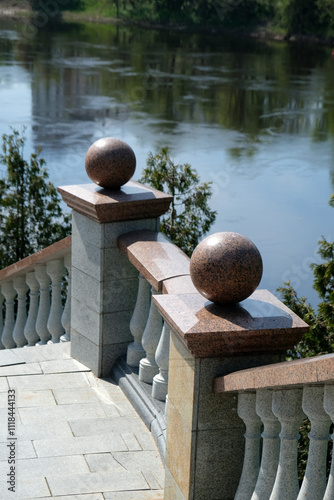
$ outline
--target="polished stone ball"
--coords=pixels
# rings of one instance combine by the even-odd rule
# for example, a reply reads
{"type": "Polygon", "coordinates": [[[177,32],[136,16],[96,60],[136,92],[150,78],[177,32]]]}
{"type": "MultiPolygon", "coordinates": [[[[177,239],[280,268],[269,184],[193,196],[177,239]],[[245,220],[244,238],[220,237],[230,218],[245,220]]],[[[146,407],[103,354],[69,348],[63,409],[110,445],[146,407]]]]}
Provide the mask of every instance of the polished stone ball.
{"type": "Polygon", "coordinates": [[[193,252],[190,263],[190,274],[194,285],[201,294],[209,300],[217,304],[235,304],[247,298],[255,291],[261,280],[263,269],[262,258],[256,246],[247,238],[237,233],[231,232],[221,232],[210,235],[200,242],[193,252]]]}
{"type": "Polygon", "coordinates": [[[104,188],[111,189],[118,189],[130,180],[135,171],[136,163],[136,157],[131,147],[124,142],[115,138],[107,137],[98,140],[91,145],[87,152],[85,160],[85,165],[86,171],[91,180],[98,185],[104,188]]]}

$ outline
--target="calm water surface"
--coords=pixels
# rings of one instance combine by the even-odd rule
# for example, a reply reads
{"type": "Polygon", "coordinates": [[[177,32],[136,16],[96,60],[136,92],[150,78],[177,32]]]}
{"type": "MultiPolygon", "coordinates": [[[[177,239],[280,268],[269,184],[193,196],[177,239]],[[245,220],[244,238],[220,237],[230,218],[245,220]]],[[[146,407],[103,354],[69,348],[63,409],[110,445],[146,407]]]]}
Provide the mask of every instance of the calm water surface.
{"type": "Polygon", "coordinates": [[[148,152],[169,144],[176,162],[188,162],[199,171],[202,180],[213,182],[212,208],[219,212],[212,231],[235,231],[246,235],[258,246],[264,260],[264,274],[261,285],[272,292],[288,278],[300,293],[316,304],[318,298],[313,290],[309,264],[317,259],[317,241],[323,236],[334,241],[333,212],[327,202],[334,189],[334,63],[329,48],[268,43],[217,36],[200,36],[163,33],[103,25],[69,25],[65,27],[49,29],[31,37],[20,22],[0,20],[0,134],[10,133],[10,127],[27,126],[27,153],[41,145],[53,184],[64,185],[88,182],[84,167],[85,153],[92,142],[103,136],[115,136],[128,142],[135,151],[138,163],[135,179],[139,179],[148,152]]]}

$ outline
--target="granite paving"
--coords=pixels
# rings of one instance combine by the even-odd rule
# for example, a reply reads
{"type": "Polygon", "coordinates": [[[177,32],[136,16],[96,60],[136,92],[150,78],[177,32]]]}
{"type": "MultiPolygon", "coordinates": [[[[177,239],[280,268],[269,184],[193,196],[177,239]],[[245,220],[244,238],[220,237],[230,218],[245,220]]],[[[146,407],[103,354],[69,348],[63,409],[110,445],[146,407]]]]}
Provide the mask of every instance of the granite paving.
{"type": "Polygon", "coordinates": [[[71,358],[69,342],[42,346],[20,348],[0,351],[0,495],[3,500],[16,499],[22,500],[55,498],[63,500],[163,500],[164,468],[158,451],[151,434],[121,390],[115,383],[95,377],[87,367],[71,358]],[[15,397],[15,426],[9,427],[8,402],[9,394],[15,397]],[[15,491],[8,490],[12,485],[15,491]]]}

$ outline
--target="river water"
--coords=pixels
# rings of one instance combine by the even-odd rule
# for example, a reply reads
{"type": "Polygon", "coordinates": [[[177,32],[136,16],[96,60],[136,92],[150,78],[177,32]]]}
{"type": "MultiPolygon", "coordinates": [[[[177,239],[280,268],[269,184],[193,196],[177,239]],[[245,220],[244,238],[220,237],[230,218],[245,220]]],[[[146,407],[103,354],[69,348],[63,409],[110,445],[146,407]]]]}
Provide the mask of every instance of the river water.
{"type": "Polygon", "coordinates": [[[219,213],[211,232],[236,231],[248,237],[259,247],[264,263],[264,275],[260,286],[275,293],[276,288],[289,278],[300,295],[304,295],[316,306],[317,300],[309,264],[318,260],[317,243],[322,236],[334,241],[333,212],[327,202],[334,189],[334,60],[328,47],[265,42],[231,37],[182,34],[95,24],[73,24],[32,33],[25,23],[0,19],[0,134],[26,126],[27,154],[40,145],[52,180],[57,186],[88,182],[84,167],[85,154],[91,143],[103,136],[115,136],[129,143],[138,157],[135,180],[139,180],[148,151],[157,152],[162,146],[169,145],[176,163],[189,162],[199,173],[202,181],[212,181],[213,195],[210,206],[219,213]]]}

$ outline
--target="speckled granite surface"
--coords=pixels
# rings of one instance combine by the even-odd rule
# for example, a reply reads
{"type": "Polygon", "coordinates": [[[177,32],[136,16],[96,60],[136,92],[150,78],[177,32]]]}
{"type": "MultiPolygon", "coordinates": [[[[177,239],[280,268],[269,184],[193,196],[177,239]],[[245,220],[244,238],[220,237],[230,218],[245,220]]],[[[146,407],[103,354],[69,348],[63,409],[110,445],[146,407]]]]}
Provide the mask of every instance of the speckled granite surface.
{"type": "Polygon", "coordinates": [[[132,177],[135,171],[136,165],[136,159],[135,154],[131,147],[125,142],[115,138],[109,137],[100,139],[92,144],[86,153],[85,162],[86,171],[90,179],[99,186],[109,189],[117,189],[129,181],[132,177]]]}
{"type": "Polygon", "coordinates": [[[314,384],[334,381],[334,354],[330,354],[321,356],[263,366],[246,370],[239,371],[225,376],[216,378],[214,387],[215,393],[244,390],[254,390],[268,388],[273,388],[297,386],[301,386],[305,384],[314,384]]]}
{"type": "Polygon", "coordinates": [[[190,270],[192,280],[197,290],[209,300],[219,304],[230,304],[237,303],[245,299],[254,292],[261,280],[263,270],[262,259],[260,253],[254,243],[244,236],[234,232],[219,232],[211,235],[202,240],[195,249],[191,257],[190,270]]]}
{"type": "Polygon", "coordinates": [[[35,269],[37,264],[44,264],[52,259],[60,259],[71,252],[72,235],[65,238],[17,262],[5,268],[0,271],[0,280],[2,283],[13,280],[14,277],[25,275],[29,272],[35,269]]]}
{"type": "Polygon", "coordinates": [[[308,329],[308,325],[292,312],[272,294],[266,290],[256,290],[249,298],[236,305],[219,306],[207,300],[200,294],[187,294],[154,296],[153,300],[157,305],[162,315],[185,344],[194,357],[233,356],[237,354],[254,353],[268,353],[283,352],[299,341],[302,336],[308,329]]]}
{"type": "Polygon", "coordinates": [[[159,232],[146,230],[134,231],[121,235],[118,239],[118,246],[131,262],[156,290],[161,291],[164,280],[178,276],[185,275],[189,275],[189,263],[190,259],[175,245],[163,234],[159,232]]]}
{"type": "Polygon", "coordinates": [[[87,184],[64,186],[58,187],[58,190],[66,204],[77,212],[101,223],[135,220],[158,217],[167,211],[173,196],[171,196],[133,181],[130,181],[118,190],[110,190],[101,188],[93,183],[87,184]]]}

